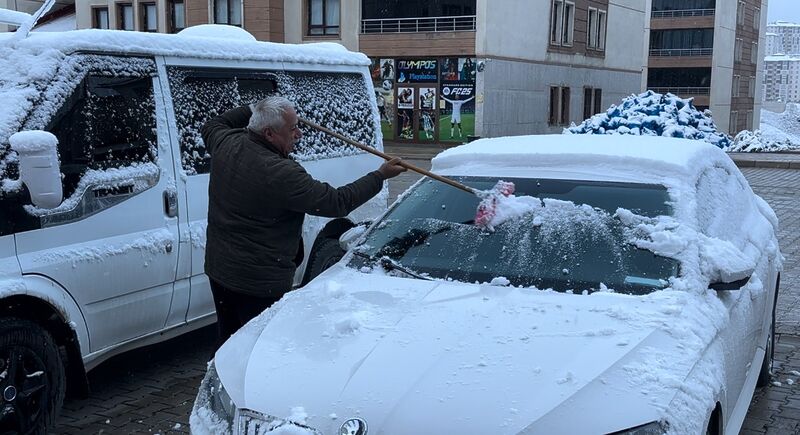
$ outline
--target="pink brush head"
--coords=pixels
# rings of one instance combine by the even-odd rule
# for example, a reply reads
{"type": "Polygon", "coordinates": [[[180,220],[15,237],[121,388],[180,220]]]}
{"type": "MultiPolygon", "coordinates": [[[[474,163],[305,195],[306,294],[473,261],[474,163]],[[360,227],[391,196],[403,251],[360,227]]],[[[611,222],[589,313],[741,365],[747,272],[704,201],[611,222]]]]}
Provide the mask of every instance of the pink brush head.
{"type": "Polygon", "coordinates": [[[496,184],[492,189],[485,191],[480,191],[476,194],[482,199],[478,206],[474,222],[479,228],[493,230],[491,223],[496,214],[498,198],[502,196],[507,197],[513,194],[515,190],[515,185],[511,182],[507,182],[500,180],[496,184]]]}

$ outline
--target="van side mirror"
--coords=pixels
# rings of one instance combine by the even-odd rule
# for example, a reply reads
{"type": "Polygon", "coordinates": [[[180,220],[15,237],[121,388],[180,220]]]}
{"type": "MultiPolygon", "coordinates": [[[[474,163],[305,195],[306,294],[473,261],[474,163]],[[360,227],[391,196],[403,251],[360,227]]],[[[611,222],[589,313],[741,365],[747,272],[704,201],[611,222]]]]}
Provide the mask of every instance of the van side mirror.
{"type": "Polygon", "coordinates": [[[19,155],[19,167],[20,179],[26,186],[30,194],[32,203],[37,207],[48,209],[54,208],[61,204],[63,197],[60,169],[60,164],[57,149],[58,140],[54,135],[48,132],[39,130],[32,130],[15,133],[9,139],[11,147],[19,155]]]}

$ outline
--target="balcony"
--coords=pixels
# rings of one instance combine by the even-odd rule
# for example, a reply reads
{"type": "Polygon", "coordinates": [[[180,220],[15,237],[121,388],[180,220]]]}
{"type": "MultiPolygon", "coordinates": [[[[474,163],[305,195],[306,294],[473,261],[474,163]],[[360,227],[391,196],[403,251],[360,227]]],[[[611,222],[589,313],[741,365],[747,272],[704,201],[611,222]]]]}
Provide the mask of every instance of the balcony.
{"type": "Polygon", "coordinates": [[[466,16],[432,17],[410,18],[367,19],[362,19],[361,28],[361,34],[400,33],[437,32],[472,31],[476,30],[476,15],[468,15],[466,16]]]}
{"type": "Polygon", "coordinates": [[[674,57],[697,56],[711,56],[713,53],[713,48],[692,48],[690,49],[650,49],[648,54],[652,57],[674,57]]]}
{"type": "Polygon", "coordinates": [[[703,95],[705,96],[710,95],[710,87],[654,87],[650,89],[657,93],[663,94],[670,93],[680,96],[698,96],[703,95]]]}
{"type": "Polygon", "coordinates": [[[685,10],[672,10],[652,11],[651,16],[653,18],[671,18],[694,17],[700,17],[715,16],[715,9],[687,9],[685,10]]]}

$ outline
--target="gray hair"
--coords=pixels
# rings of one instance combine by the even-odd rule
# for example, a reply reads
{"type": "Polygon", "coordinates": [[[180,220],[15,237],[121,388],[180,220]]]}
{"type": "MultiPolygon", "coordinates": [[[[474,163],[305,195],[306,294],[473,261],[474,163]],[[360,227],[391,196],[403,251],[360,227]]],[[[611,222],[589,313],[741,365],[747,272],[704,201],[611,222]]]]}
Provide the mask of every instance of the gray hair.
{"type": "Polygon", "coordinates": [[[294,109],[294,104],[286,98],[278,96],[271,96],[250,105],[252,112],[249,122],[248,127],[251,131],[262,133],[266,128],[278,129],[284,126],[284,114],[290,109],[294,109]]]}

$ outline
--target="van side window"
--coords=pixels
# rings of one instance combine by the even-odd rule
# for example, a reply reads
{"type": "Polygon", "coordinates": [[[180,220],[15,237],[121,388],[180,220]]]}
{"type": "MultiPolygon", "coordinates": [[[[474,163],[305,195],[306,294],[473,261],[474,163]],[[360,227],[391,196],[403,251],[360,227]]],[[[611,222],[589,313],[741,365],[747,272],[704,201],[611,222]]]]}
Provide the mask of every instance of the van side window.
{"type": "Polygon", "coordinates": [[[70,197],[87,170],[103,170],[126,167],[155,161],[157,153],[155,111],[152,78],[107,77],[90,75],[85,77],[68,101],[52,120],[49,130],[58,138],[65,197],[70,197]]]}
{"type": "MultiPolygon", "coordinates": [[[[179,136],[183,171],[190,176],[209,172],[211,156],[207,153],[200,134],[201,127],[208,119],[240,105],[253,103],[273,94],[282,95],[295,103],[299,116],[336,130],[362,143],[374,145],[376,138],[375,131],[377,127],[364,77],[360,74],[346,73],[287,71],[225,70],[205,68],[169,66],[167,70],[179,136]],[[277,93],[274,87],[276,81],[278,86],[277,93]]],[[[360,154],[359,150],[321,133],[304,128],[304,137],[297,145],[292,157],[300,161],[314,160],[360,154]]]]}
{"type": "Polygon", "coordinates": [[[153,78],[157,73],[153,59],[79,54],[67,58],[62,64],[56,76],[41,96],[49,104],[40,104],[26,121],[24,129],[44,129],[57,136],[65,201],[58,208],[47,210],[26,206],[27,213],[40,218],[43,227],[75,221],[112,206],[157,184],[161,172],[156,164],[157,152],[156,117],[153,78]]]}

